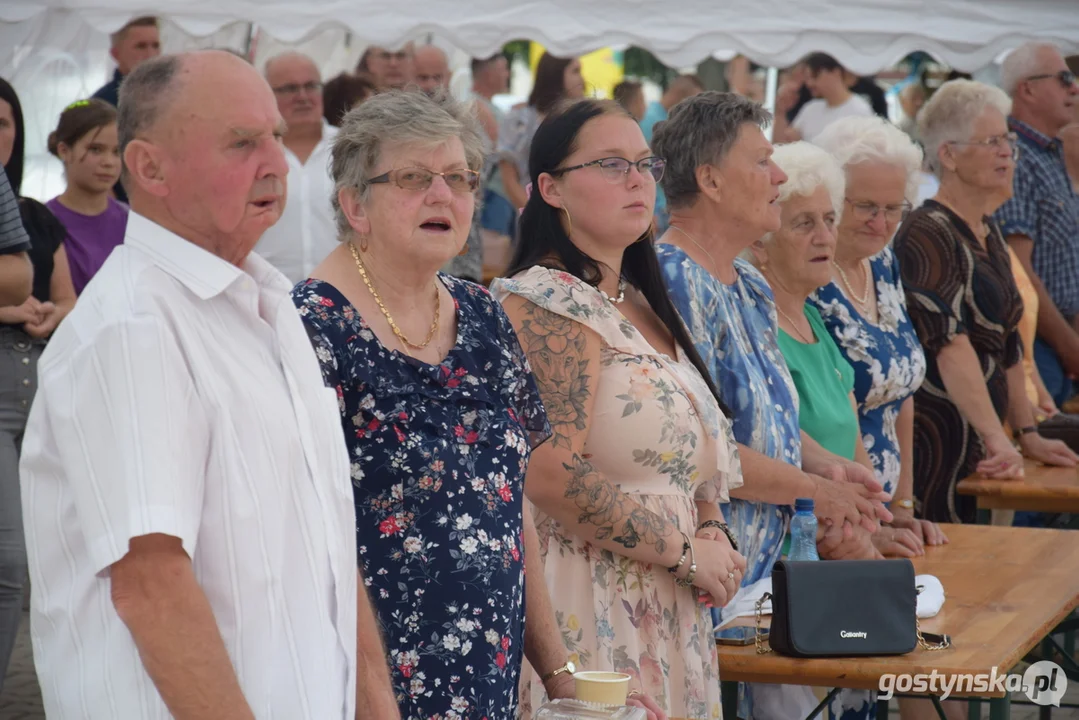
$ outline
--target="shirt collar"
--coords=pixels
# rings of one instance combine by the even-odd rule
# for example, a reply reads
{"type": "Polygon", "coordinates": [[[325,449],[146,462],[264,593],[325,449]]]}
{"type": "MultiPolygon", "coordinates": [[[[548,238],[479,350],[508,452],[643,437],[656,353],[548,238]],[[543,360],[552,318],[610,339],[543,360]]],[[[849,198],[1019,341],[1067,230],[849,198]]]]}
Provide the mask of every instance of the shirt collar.
{"type": "Polygon", "coordinates": [[[1055,150],[1059,144],[1058,140],[1049,137],[1025,123],[1013,117],[1008,117],[1008,124],[1010,129],[1045,150],[1055,150]]]}
{"type": "Polygon", "coordinates": [[[266,261],[252,253],[245,259],[242,269],[228,262],[131,210],[128,216],[124,244],[137,249],[164,271],[175,278],[204,301],[222,293],[243,277],[250,277],[262,289],[286,293],[292,288],[286,278],[266,261]]]}

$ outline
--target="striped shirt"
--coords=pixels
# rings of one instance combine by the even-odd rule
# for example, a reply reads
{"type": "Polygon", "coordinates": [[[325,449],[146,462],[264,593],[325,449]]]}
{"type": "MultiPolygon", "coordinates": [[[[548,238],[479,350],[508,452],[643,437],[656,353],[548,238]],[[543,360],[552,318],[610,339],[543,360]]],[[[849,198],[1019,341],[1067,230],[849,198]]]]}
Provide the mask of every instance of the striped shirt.
{"type": "Polygon", "coordinates": [[[26,252],[30,250],[30,241],[22,223],[18,202],[3,167],[0,167],[0,255],[26,252]]]}
{"type": "Polygon", "coordinates": [[[318,363],[290,297],[288,280],[254,253],[238,268],[131,212],[123,245],[115,250],[47,346],[39,365],[40,387],[27,425],[20,471],[25,528],[33,593],[31,623],[35,662],[48,717],[85,720],[162,719],[170,716],[110,598],[109,567],[125,556],[131,538],[158,532],[180,538],[211,607],[240,685],[257,719],[353,720],[355,703],[357,562],[350,472],[335,392],[323,386],[318,363]]]}
{"type": "Polygon", "coordinates": [[[1025,235],[1033,241],[1032,266],[1053,302],[1068,320],[1079,313],[1079,196],[1075,192],[1067,171],[1061,141],[1049,138],[1023,122],[1009,117],[1009,128],[1018,134],[1020,152],[1014,175],[1013,196],[999,208],[995,216],[1004,235],[1025,235]]]}

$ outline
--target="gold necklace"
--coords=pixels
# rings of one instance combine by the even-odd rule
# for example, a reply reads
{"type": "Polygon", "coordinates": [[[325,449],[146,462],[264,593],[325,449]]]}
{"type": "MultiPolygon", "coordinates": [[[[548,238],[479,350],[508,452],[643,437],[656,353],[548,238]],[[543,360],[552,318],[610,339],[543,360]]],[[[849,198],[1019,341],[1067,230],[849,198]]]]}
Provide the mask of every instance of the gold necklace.
{"type": "Polygon", "coordinates": [[[360,257],[354,244],[350,241],[349,246],[359,272],[366,286],[371,293],[377,305],[386,319],[396,337],[406,346],[418,350],[423,350],[430,344],[438,329],[439,325],[441,300],[437,285],[437,279],[435,283],[435,297],[436,303],[434,320],[423,343],[419,344],[410,341],[398,327],[369,278],[365,266],[360,257]]]}
{"type": "Polygon", "coordinates": [[[681,233],[693,242],[694,245],[708,257],[712,266],[712,275],[718,278],[718,271],[714,260],[709,252],[691,235],[688,232],[677,226],[672,224],[670,227],[675,230],[681,233]]]}
{"type": "Polygon", "coordinates": [[[845,272],[839,264],[833,259],[832,261],[833,265],[837,270],[843,283],[846,288],[849,295],[863,310],[867,308],[868,304],[870,291],[872,287],[870,280],[870,273],[866,270],[864,258],[861,263],[861,267],[865,278],[865,287],[862,296],[858,297],[854,292],[845,272]]]}
{"type": "Polygon", "coordinates": [[[776,305],[776,309],[783,318],[787,320],[798,335],[805,344],[813,344],[813,341],[807,338],[801,331],[793,319],[784,312],[777,302],[776,305]]]}

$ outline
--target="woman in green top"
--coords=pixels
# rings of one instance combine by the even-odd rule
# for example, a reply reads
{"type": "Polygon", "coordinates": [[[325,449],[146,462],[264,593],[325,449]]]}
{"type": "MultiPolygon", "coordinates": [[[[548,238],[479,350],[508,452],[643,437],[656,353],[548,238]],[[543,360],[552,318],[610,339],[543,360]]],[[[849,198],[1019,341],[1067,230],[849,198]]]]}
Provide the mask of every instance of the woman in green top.
{"type": "MultiPolygon", "coordinates": [[[[830,154],[808,143],[800,142],[777,147],[772,160],[788,175],[788,182],[780,187],[781,228],[751,246],[749,260],[759,268],[773,290],[777,312],[779,344],[798,392],[800,428],[820,445],[835,454],[872,468],[871,461],[862,441],[854,392],[854,371],[837,346],[816,309],[805,301],[814,290],[831,282],[831,262],[836,246],[836,226],[844,203],[845,175],[830,154]]],[[[873,544],[882,554],[910,556],[923,554],[922,545],[911,531],[883,526],[873,537],[873,544]]]]}

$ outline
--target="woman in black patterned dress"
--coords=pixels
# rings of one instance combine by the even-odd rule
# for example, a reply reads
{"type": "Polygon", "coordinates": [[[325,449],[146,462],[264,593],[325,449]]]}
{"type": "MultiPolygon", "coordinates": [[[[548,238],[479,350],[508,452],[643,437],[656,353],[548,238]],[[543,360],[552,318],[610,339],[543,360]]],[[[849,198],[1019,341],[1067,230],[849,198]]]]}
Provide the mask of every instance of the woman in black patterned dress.
{"type": "Polygon", "coordinates": [[[977,509],[973,497],[956,495],[956,483],[976,473],[995,478],[1019,477],[1023,472],[1023,455],[1050,464],[1075,466],[1078,457],[1059,441],[1046,440],[1037,433],[1030,403],[1026,400],[1018,324],[1024,308],[1011,271],[1007,244],[991,215],[1011,194],[1016,138],[1008,132],[1006,118],[1011,103],[1002,91],[979,83],[960,80],[944,84],[922,111],[918,123],[930,164],[941,180],[940,190],[905,220],[894,242],[910,314],[927,356],[927,378],[915,395],[914,448],[915,495],[919,517],[938,522],[974,522],[977,509]],[[1005,418],[1014,430],[1022,456],[1003,428],[1005,418]]]}

